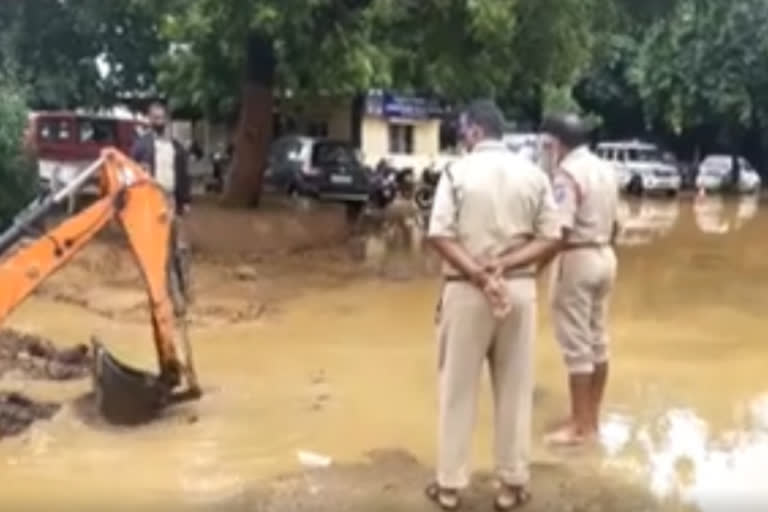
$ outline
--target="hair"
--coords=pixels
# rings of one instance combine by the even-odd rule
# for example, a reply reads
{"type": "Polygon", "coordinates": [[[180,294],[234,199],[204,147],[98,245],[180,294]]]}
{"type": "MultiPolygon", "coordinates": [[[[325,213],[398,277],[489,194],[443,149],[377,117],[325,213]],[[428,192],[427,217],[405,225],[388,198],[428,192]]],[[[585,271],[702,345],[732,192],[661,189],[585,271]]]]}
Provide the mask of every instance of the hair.
{"type": "Polygon", "coordinates": [[[550,134],[559,140],[562,144],[570,149],[586,144],[589,140],[591,129],[578,115],[570,113],[554,113],[546,116],[541,125],[541,131],[550,134]]]}
{"type": "Polygon", "coordinates": [[[472,101],[463,112],[467,121],[482,128],[487,136],[495,138],[500,138],[504,135],[505,122],[503,114],[494,101],[486,99],[472,101]]]}

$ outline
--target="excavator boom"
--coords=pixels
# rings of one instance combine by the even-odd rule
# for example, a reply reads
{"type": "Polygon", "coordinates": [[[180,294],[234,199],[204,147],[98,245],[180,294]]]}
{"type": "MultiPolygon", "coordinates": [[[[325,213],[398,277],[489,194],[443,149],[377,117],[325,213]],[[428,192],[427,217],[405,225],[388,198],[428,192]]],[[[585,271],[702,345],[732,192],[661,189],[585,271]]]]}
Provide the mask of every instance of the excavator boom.
{"type": "MultiPolygon", "coordinates": [[[[117,221],[125,233],[147,289],[153,334],[159,365],[159,376],[156,380],[156,388],[171,390],[186,380],[187,394],[196,397],[200,394],[185,326],[181,329],[185,362],[180,362],[175,341],[177,323],[185,323],[186,306],[178,255],[172,205],[166,194],[142,168],[114,149],[105,149],[100,159],[59,192],[36,201],[16,219],[13,226],[0,236],[0,323],[49,276],[68,262],[110,222],[117,221]],[[69,196],[95,177],[100,179],[101,197],[82,211],[66,219],[51,230],[35,235],[33,227],[69,196]]],[[[103,377],[104,361],[110,361],[116,372],[126,368],[113,360],[101,345],[96,344],[95,382],[103,377]]]]}

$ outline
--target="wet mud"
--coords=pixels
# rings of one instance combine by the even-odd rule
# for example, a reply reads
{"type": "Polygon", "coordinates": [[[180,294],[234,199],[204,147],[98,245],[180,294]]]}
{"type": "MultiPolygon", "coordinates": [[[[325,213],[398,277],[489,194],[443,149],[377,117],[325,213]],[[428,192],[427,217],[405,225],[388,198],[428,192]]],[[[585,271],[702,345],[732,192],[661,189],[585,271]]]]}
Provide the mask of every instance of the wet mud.
{"type": "MultiPolygon", "coordinates": [[[[435,468],[436,368],[433,314],[439,287],[435,262],[407,223],[381,222],[372,233],[356,233],[340,242],[326,233],[316,240],[300,219],[284,219],[275,227],[262,226],[259,212],[249,217],[224,213],[225,218],[245,224],[217,231],[211,241],[193,247],[195,304],[191,307],[192,336],[205,396],[140,429],[103,429],[80,416],[78,401],[89,384],[42,381],[46,389],[20,389],[65,405],[54,422],[40,422],[25,435],[0,442],[0,503],[41,510],[56,508],[63,493],[74,510],[116,509],[108,504],[125,503],[124,510],[256,512],[330,511],[433,511],[422,493],[435,468]],[[329,457],[331,466],[311,469],[297,453],[307,451],[329,457]],[[126,468],[119,487],[114,485],[113,467],[126,468]]],[[[768,510],[764,476],[768,470],[768,393],[765,377],[765,305],[768,301],[768,265],[765,258],[768,212],[755,201],[708,198],[692,201],[627,201],[619,252],[620,270],[612,311],[614,360],[599,443],[592,453],[555,453],[541,442],[545,433],[567,410],[566,378],[547,309],[547,281],[540,282],[540,329],[536,360],[537,390],[532,452],[532,504],[523,510],[578,512],[708,512],[768,510]]],[[[17,311],[9,325],[42,333],[57,341],[84,340],[96,329],[122,361],[152,371],[156,365],[141,279],[128,252],[119,242],[97,241],[51,279],[40,293],[17,311]]],[[[493,435],[489,385],[484,381],[471,469],[492,469],[493,435]]],[[[466,510],[492,510],[493,481],[481,472],[466,495],[466,510]]]]}
{"type": "MultiPolygon", "coordinates": [[[[88,349],[85,345],[62,349],[57,348],[51,341],[35,335],[25,334],[12,329],[0,330],[0,378],[9,375],[19,378],[25,378],[60,381],[84,378],[89,374],[90,362],[88,349]]],[[[18,392],[0,392],[0,438],[20,434],[38,420],[48,420],[59,410],[60,404],[53,402],[39,402],[18,392]]]]}
{"type": "Polygon", "coordinates": [[[49,420],[58,412],[61,406],[60,404],[51,402],[41,402],[33,400],[19,393],[8,393],[0,391],[0,439],[21,434],[36,421],[41,420],[49,420]]]}
{"type": "Polygon", "coordinates": [[[88,347],[84,345],[79,345],[67,348],[57,348],[52,341],[36,335],[23,333],[10,329],[0,330],[0,377],[11,372],[19,374],[24,377],[37,379],[66,380],[84,378],[89,374],[91,360],[88,347]]]}
{"type": "MultiPolygon", "coordinates": [[[[267,512],[293,512],[302,511],[325,512],[419,512],[438,509],[426,499],[423,490],[433,476],[432,471],[407,452],[396,450],[369,452],[366,462],[325,469],[317,469],[275,479],[266,487],[255,493],[240,510],[267,512]]],[[[683,512],[694,510],[675,503],[664,503],[639,486],[634,486],[589,468],[575,469],[555,463],[533,463],[531,470],[536,476],[530,489],[534,499],[523,509],[527,512],[626,512],[632,511],[683,512]]],[[[495,480],[489,473],[477,473],[470,486],[462,495],[462,510],[468,512],[493,510],[493,500],[497,488],[495,480]]]]}

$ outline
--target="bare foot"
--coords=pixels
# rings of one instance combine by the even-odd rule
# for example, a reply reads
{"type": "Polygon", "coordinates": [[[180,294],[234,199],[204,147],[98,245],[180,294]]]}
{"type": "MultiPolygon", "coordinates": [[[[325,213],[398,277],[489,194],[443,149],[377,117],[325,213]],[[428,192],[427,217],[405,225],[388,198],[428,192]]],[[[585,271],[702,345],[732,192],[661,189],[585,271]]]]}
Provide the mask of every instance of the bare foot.
{"type": "Polygon", "coordinates": [[[592,437],[592,432],[577,426],[572,422],[570,422],[565,425],[545,436],[545,443],[549,445],[555,446],[572,447],[581,446],[587,443],[592,437]]]}

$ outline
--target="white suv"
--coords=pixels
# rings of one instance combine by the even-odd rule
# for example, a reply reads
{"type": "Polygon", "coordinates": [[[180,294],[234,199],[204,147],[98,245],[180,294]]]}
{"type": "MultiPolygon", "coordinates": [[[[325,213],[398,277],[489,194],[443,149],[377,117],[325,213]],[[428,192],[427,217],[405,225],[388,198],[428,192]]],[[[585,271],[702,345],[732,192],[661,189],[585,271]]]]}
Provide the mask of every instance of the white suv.
{"type": "Polygon", "coordinates": [[[639,141],[618,141],[616,142],[602,142],[597,145],[596,152],[603,159],[614,165],[617,172],[620,189],[628,192],[640,194],[647,192],[661,192],[671,195],[675,195],[681,190],[681,176],[675,165],[664,161],[664,157],[657,146],[639,141]]]}

